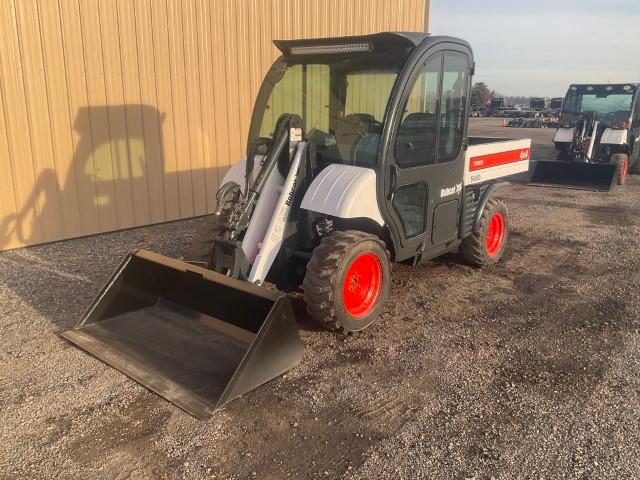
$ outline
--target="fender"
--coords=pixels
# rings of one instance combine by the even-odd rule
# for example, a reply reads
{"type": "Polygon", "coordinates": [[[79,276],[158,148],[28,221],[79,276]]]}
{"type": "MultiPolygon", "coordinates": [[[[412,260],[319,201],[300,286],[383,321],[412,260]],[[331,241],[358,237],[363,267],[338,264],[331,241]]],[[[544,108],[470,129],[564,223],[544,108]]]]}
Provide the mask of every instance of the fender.
{"type": "Polygon", "coordinates": [[[345,219],[360,218],[370,218],[382,227],[385,223],[379,209],[376,191],[377,180],[376,173],[373,169],[341,164],[331,164],[324,169],[313,181],[305,194],[301,204],[301,208],[310,211],[345,219]]]}
{"type": "Polygon", "coordinates": [[[601,144],[616,145],[627,145],[628,141],[628,130],[606,128],[603,133],[600,142],[601,144]]]}
{"type": "Polygon", "coordinates": [[[558,128],[555,134],[553,142],[556,143],[572,143],[575,132],[575,128],[569,127],[571,128],[567,128],[561,127],[563,128],[558,128]]]}
{"type": "Polygon", "coordinates": [[[488,201],[494,192],[497,190],[505,187],[511,185],[511,182],[504,181],[500,182],[492,183],[482,194],[482,196],[478,204],[478,207],[475,216],[472,230],[474,233],[478,231],[479,223],[482,214],[485,208],[488,201]]]}

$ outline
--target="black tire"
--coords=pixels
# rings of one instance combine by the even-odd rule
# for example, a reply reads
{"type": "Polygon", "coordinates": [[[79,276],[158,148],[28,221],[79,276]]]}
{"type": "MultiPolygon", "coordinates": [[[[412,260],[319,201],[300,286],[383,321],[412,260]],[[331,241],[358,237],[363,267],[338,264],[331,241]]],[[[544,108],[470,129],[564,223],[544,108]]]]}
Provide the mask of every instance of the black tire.
{"type": "MultiPolygon", "coordinates": [[[[482,267],[493,264],[499,261],[505,252],[508,239],[509,227],[509,217],[507,208],[504,202],[495,198],[490,198],[487,203],[481,215],[477,231],[463,240],[459,251],[462,258],[469,263],[475,266],[482,267]],[[492,220],[497,221],[496,215],[501,217],[502,227],[501,233],[490,232],[492,220]]],[[[497,228],[494,223],[494,229],[497,228]]]]}
{"type": "Polygon", "coordinates": [[[611,163],[618,165],[617,174],[617,185],[625,185],[627,179],[629,158],[627,154],[618,153],[611,155],[610,160],[611,163]]]}
{"type": "Polygon", "coordinates": [[[196,231],[192,239],[191,245],[185,257],[187,261],[197,262],[206,264],[207,268],[216,270],[215,265],[212,264],[212,251],[214,240],[226,234],[229,217],[239,197],[240,187],[235,184],[231,188],[227,189],[226,193],[223,197],[218,199],[218,206],[215,213],[206,217],[196,231]]]}
{"type": "Polygon", "coordinates": [[[211,253],[214,239],[218,237],[224,229],[218,216],[213,214],[205,217],[203,221],[198,227],[192,239],[190,247],[185,256],[185,260],[194,262],[203,263],[210,267],[211,253]]]}
{"type": "Polygon", "coordinates": [[[315,321],[328,330],[341,330],[352,332],[363,330],[373,323],[383,310],[389,293],[391,268],[389,254],[383,242],[376,236],[359,231],[334,231],[322,240],[319,246],[314,249],[311,260],[307,263],[306,274],[303,282],[304,298],[308,312],[315,321]],[[359,264],[373,268],[373,274],[360,285],[358,272],[354,273],[354,263],[356,259],[359,264]],[[361,292],[364,296],[360,305],[354,305],[352,300],[357,300],[361,292]],[[346,298],[344,294],[347,290],[346,281],[354,287],[346,298]]]}
{"type": "Polygon", "coordinates": [[[629,166],[628,173],[636,175],[640,175],[640,154],[635,160],[635,162],[629,166]]]}

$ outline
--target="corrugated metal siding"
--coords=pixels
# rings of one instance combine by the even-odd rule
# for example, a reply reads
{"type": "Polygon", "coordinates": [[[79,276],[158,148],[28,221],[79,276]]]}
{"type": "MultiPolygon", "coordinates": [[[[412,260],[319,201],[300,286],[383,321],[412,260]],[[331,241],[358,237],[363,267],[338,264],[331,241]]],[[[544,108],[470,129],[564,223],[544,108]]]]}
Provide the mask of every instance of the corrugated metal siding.
{"type": "Polygon", "coordinates": [[[347,35],[389,30],[424,30],[425,0],[120,0],[0,0],[0,250],[204,214],[214,209],[216,188],[228,166],[242,156],[254,99],[263,75],[278,54],[271,39],[347,35]]]}

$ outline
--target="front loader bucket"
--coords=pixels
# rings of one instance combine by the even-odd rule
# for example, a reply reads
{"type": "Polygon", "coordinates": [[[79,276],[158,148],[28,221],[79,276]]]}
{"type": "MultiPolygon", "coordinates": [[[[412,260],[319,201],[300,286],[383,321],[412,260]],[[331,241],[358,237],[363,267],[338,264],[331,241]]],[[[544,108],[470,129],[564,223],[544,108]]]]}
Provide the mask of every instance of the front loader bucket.
{"type": "Polygon", "coordinates": [[[560,186],[568,188],[602,191],[610,191],[616,183],[617,177],[617,165],[613,164],[603,163],[599,164],[567,161],[538,161],[533,171],[531,179],[529,183],[533,185],[550,186],[560,186]]]}
{"type": "Polygon", "coordinates": [[[279,292],[227,277],[211,271],[146,251],[141,250],[128,255],[76,327],[61,334],[67,339],[197,417],[203,419],[227,402],[286,372],[301,361],[303,350],[289,298],[279,292]]]}

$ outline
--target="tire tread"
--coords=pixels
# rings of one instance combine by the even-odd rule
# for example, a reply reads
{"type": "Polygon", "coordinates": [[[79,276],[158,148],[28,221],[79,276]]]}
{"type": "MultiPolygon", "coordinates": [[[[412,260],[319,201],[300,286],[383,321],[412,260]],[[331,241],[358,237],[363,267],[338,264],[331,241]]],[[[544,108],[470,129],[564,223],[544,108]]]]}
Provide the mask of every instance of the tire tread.
{"type": "Polygon", "coordinates": [[[496,208],[502,206],[506,213],[507,209],[503,201],[492,197],[487,202],[479,220],[477,231],[474,232],[469,236],[463,240],[459,251],[462,258],[467,262],[478,267],[485,267],[488,263],[485,253],[484,234],[487,228],[489,220],[496,208]]]}
{"type": "Polygon", "coordinates": [[[314,321],[326,329],[333,331],[345,330],[337,319],[334,304],[334,290],[335,278],[339,270],[340,264],[354,244],[369,240],[379,243],[385,251],[388,259],[389,255],[383,243],[377,236],[356,230],[346,230],[344,231],[335,231],[322,239],[320,244],[314,249],[311,260],[307,263],[306,274],[303,282],[304,296],[307,311],[314,321]]]}

